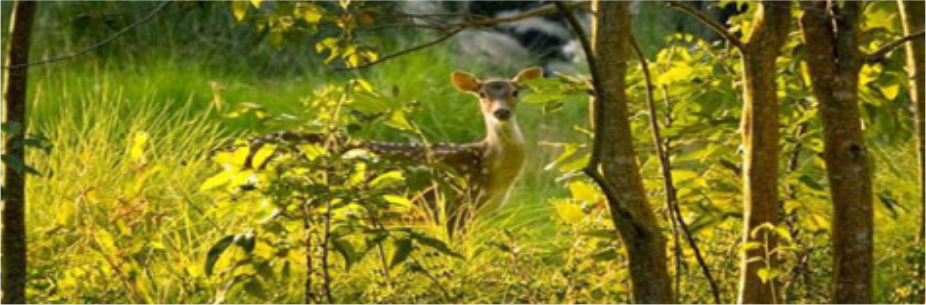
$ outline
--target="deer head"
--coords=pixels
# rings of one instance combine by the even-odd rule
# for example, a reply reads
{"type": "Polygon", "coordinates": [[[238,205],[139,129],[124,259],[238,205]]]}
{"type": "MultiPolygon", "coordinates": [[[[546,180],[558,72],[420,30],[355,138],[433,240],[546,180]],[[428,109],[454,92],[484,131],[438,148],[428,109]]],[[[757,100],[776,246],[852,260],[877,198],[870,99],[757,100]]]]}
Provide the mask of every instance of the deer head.
{"type": "Polygon", "coordinates": [[[523,88],[523,83],[530,80],[538,78],[542,75],[542,69],[538,67],[532,67],[521,71],[514,77],[510,79],[490,79],[483,81],[468,73],[460,71],[452,72],[451,79],[453,84],[457,90],[478,96],[482,113],[490,125],[505,125],[514,118],[519,96],[519,90],[523,88]]]}

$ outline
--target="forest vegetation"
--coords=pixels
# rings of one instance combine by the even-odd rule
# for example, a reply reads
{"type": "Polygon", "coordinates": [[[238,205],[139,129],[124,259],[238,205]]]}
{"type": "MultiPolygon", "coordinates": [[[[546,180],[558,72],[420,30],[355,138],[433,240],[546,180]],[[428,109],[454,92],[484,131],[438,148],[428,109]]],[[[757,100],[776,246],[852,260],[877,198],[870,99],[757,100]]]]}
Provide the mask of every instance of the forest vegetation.
{"type": "Polygon", "coordinates": [[[3,115],[2,303],[924,303],[924,1],[891,1],[552,1],[504,17],[403,11],[400,1],[164,1],[160,2],[2,1],[3,115]],[[500,62],[461,53],[461,33],[557,15],[583,54],[570,70],[553,71],[537,58],[500,62]],[[430,158],[467,152],[441,143],[483,143],[463,147],[488,151],[465,162],[494,175],[501,167],[488,157],[496,127],[505,149],[519,125],[524,162],[505,202],[495,210],[466,212],[480,197],[467,193],[471,187],[496,181],[473,179],[430,158]],[[487,88],[499,84],[510,104],[496,104],[487,88]],[[398,151],[415,157],[395,162],[386,155],[398,151]]]}

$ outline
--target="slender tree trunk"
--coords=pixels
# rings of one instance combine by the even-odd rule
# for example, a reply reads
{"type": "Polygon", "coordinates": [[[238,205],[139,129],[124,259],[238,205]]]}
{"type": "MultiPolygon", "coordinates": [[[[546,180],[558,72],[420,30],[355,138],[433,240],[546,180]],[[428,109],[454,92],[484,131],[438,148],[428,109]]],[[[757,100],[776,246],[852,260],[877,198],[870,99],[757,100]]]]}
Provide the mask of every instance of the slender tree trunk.
{"type": "Polygon", "coordinates": [[[601,170],[605,186],[613,195],[608,197],[612,219],[628,251],[631,280],[633,287],[633,298],[635,303],[670,303],[674,301],[670,276],[667,267],[666,242],[655,216],[648,202],[640,174],[633,143],[627,106],[629,101],[626,92],[626,71],[632,55],[631,42],[631,17],[628,2],[597,1],[596,6],[596,17],[593,32],[594,55],[598,61],[596,75],[600,78],[597,98],[602,100],[596,103],[600,107],[595,126],[600,129],[601,141],[600,153],[601,170]]]}
{"type": "MultiPolygon", "coordinates": [[[[910,82],[910,98],[915,107],[915,118],[919,171],[920,194],[926,193],[926,186],[924,182],[924,155],[926,155],[926,144],[924,144],[924,130],[926,130],[926,120],[924,120],[924,106],[926,90],[924,83],[924,72],[926,68],[924,46],[924,39],[917,39],[906,43],[907,66],[910,82]]],[[[910,1],[898,0],[903,22],[904,34],[909,35],[924,30],[924,1],[910,1]]],[[[924,237],[924,229],[926,225],[922,221],[926,216],[923,216],[920,223],[920,232],[918,237],[921,242],[924,237]]],[[[921,206],[921,211],[926,215],[926,207],[921,206]]],[[[924,202],[922,196],[919,201],[924,202]]]]}
{"type": "MultiPolygon", "coordinates": [[[[779,108],[777,94],[775,62],[788,36],[790,24],[790,2],[761,2],[754,23],[753,33],[743,46],[742,55],[744,90],[744,104],[741,127],[744,152],[743,168],[744,186],[744,243],[755,242],[766,243],[762,233],[755,236],[751,233],[759,226],[766,223],[777,224],[779,220],[778,201],[779,108]]],[[[741,275],[738,299],[738,303],[778,303],[775,279],[764,281],[758,275],[760,269],[769,266],[775,268],[779,262],[774,255],[767,255],[765,246],[744,252],[741,262],[741,275]]],[[[770,235],[767,244],[768,249],[775,249],[778,240],[770,235]]]]}
{"type": "Polygon", "coordinates": [[[813,92],[817,100],[824,130],[824,158],[834,211],[832,228],[834,265],[833,303],[863,304],[872,302],[872,271],[873,227],[872,184],[868,154],[862,131],[858,103],[858,87],[859,73],[865,57],[858,47],[860,3],[846,0],[839,8],[833,1],[802,2],[803,11],[800,21],[803,38],[807,47],[807,61],[813,92]]]}
{"type": "MultiPolygon", "coordinates": [[[[2,208],[2,250],[2,273],[0,277],[2,284],[2,303],[9,304],[26,303],[25,291],[27,274],[27,260],[25,216],[25,170],[4,162],[3,175],[3,185],[6,196],[2,208]]],[[[23,142],[26,126],[27,66],[7,69],[4,92],[4,123],[11,125],[18,125],[20,132],[7,134],[3,146],[5,155],[26,162],[23,142]]],[[[13,8],[7,66],[15,66],[29,62],[30,37],[37,2],[29,1],[18,1],[13,4],[13,8]]]]}

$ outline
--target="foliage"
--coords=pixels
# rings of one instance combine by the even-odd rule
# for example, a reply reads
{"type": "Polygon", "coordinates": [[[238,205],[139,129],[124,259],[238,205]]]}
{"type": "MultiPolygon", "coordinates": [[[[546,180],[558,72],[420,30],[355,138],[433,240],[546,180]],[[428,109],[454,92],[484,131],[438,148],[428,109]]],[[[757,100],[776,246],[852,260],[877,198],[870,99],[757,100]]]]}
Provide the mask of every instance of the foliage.
{"type": "MultiPolygon", "coordinates": [[[[350,64],[349,43],[393,43],[400,34],[371,33],[318,51],[315,46],[326,38],[344,36],[337,19],[376,8],[328,2],[317,5],[325,13],[312,30],[313,8],[283,32],[278,46],[268,34],[296,13],[297,2],[277,6],[244,2],[226,3],[182,2],[151,22],[87,58],[34,69],[28,133],[54,147],[49,151],[30,149],[26,160],[40,175],[29,175],[29,197],[30,301],[54,303],[250,303],[304,301],[305,279],[312,277],[313,292],[322,292],[326,267],[334,300],[343,303],[614,303],[629,302],[628,260],[611,224],[599,190],[575,171],[585,165],[590,134],[586,121],[587,75],[575,74],[535,81],[517,112],[532,154],[509,203],[497,214],[479,221],[467,236],[449,244],[440,225],[407,221],[408,201],[418,192],[416,175],[364,151],[276,143],[259,149],[235,144],[235,140],[279,130],[292,130],[387,141],[473,141],[481,137],[483,125],[473,98],[452,91],[445,76],[457,68],[488,72],[495,68],[453,58],[453,47],[440,47],[403,57],[359,73],[334,73],[318,64],[336,53],[331,65],[350,64]],[[243,161],[252,151],[262,161],[245,168],[243,161]]],[[[740,58],[726,46],[683,33],[662,37],[650,58],[660,102],[654,115],[644,111],[642,74],[633,62],[630,71],[631,112],[636,145],[651,203],[664,220],[662,179],[651,146],[648,116],[656,115],[662,124],[682,211],[718,280],[726,303],[735,300],[738,252],[757,245],[741,245],[738,133],[740,58]]],[[[780,63],[782,148],[781,205],[785,222],[756,232],[791,237],[778,253],[784,263],[767,275],[781,282],[783,303],[826,303],[832,274],[829,232],[831,211],[822,161],[821,127],[807,83],[802,47],[796,38],[789,42],[780,63]]],[[[861,101],[876,176],[876,301],[916,304],[923,296],[923,270],[922,243],[914,241],[921,202],[915,176],[916,152],[909,144],[912,128],[900,51],[863,69],[861,101]]],[[[50,42],[40,54],[52,54],[104,38],[151,4],[87,3],[44,3],[38,34],[50,42]]],[[[666,225],[672,262],[681,302],[713,302],[691,251],[666,225]]],[[[877,2],[866,5],[866,48],[873,49],[899,35],[891,2],[877,2]]],[[[368,44],[359,49],[377,53],[391,46],[368,44]]],[[[741,28],[750,19],[743,15],[730,21],[741,28]]],[[[650,6],[649,14],[662,15],[663,8],[650,6]]],[[[4,126],[4,136],[16,126],[4,126]]]]}

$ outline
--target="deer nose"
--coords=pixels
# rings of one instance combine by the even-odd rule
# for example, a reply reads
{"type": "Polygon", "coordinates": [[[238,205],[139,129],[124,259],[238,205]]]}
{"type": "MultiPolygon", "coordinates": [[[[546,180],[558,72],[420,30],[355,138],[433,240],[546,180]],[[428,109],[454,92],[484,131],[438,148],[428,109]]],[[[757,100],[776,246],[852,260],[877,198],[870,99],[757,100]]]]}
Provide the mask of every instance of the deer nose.
{"type": "Polygon", "coordinates": [[[511,116],[511,111],[508,109],[503,109],[505,108],[501,109],[498,109],[494,111],[494,115],[497,119],[502,120],[508,120],[511,116]]]}

